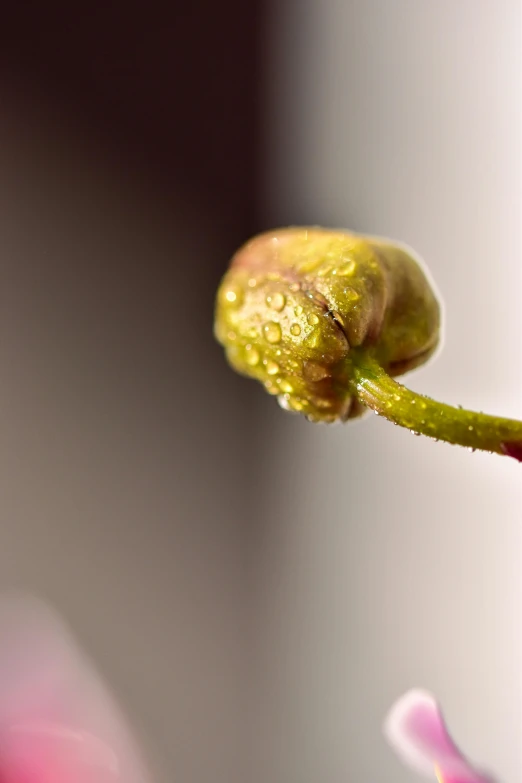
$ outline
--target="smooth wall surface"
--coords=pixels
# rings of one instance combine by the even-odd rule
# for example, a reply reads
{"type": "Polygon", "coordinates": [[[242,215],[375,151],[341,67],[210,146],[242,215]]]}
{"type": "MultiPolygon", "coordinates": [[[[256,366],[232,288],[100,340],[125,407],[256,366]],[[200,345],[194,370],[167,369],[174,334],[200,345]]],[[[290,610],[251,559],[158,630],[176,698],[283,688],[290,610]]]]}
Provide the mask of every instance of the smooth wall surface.
{"type": "Polygon", "coordinates": [[[130,167],[120,167],[70,117],[5,95],[0,135],[0,381],[2,445],[0,451],[0,590],[22,588],[47,599],[66,619],[128,713],[160,781],[242,783],[245,779],[246,715],[246,625],[249,617],[245,514],[247,470],[245,439],[247,398],[226,366],[212,336],[213,270],[228,250],[220,214],[192,210],[188,201],[161,193],[154,180],[141,179],[130,167]]]}
{"type": "MultiPolygon", "coordinates": [[[[357,424],[331,428],[313,426],[281,413],[269,399],[262,405],[266,416],[265,475],[274,492],[263,492],[265,520],[257,565],[259,667],[257,780],[284,783],[413,780],[413,775],[401,767],[381,737],[381,722],[392,701],[412,685],[432,689],[443,702],[450,725],[466,751],[504,780],[519,781],[522,771],[522,583],[522,484],[519,464],[498,457],[475,454],[415,437],[372,416],[357,424]]],[[[266,94],[271,113],[265,198],[267,225],[315,223],[391,236],[412,245],[429,264],[445,304],[445,343],[435,362],[406,379],[413,388],[452,403],[521,416],[521,183],[521,6],[519,0],[475,0],[423,2],[416,0],[287,0],[272,6],[272,68],[266,94]]]]}
{"type": "Polygon", "coordinates": [[[254,230],[257,177],[258,29],[262,3],[250,1],[132,4],[50,0],[44,4],[10,4],[2,13],[0,51],[0,590],[20,586],[48,599],[65,618],[124,706],[157,772],[157,783],[243,783],[247,778],[249,628],[252,622],[249,567],[251,451],[258,425],[250,410],[253,390],[228,369],[212,333],[215,290],[235,247],[254,230]]]}

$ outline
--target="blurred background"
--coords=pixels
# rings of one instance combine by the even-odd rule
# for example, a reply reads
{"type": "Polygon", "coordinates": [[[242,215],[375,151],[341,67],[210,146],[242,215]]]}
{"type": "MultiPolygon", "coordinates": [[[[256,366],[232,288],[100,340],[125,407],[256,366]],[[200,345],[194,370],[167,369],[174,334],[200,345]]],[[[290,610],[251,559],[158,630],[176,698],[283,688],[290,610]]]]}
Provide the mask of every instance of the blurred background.
{"type": "Polygon", "coordinates": [[[408,378],[411,387],[448,402],[521,417],[522,11],[520,0],[296,0],[174,4],[170,7],[52,2],[12,4],[4,13],[0,39],[0,376],[2,446],[0,450],[0,587],[27,587],[48,599],[65,616],[128,712],[159,780],[192,783],[296,783],[412,780],[381,739],[381,721],[394,699],[413,685],[431,688],[443,700],[450,725],[467,751],[507,781],[520,779],[522,768],[522,566],[520,465],[419,439],[374,417],[342,427],[320,427],[282,413],[262,389],[230,372],[212,336],[213,293],[233,251],[253,233],[279,225],[314,223],[389,236],[412,245],[428,263],[445,303],[445,345],[437,360],[408,378]]]}

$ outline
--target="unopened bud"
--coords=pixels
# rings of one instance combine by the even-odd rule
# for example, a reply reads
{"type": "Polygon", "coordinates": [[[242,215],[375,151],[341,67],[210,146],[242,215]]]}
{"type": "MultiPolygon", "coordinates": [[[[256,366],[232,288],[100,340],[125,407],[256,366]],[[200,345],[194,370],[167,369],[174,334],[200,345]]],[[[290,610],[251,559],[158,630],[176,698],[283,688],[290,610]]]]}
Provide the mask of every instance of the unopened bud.
{"type": "Polygon", "coordinates": [[[313,228],[287,228],[266,233],[252,239],[236,253],[218,291],[216,310],[215,333],[234,369],[263,383],[268,392],[277,396],[283,408],[305,414],[310,420],[329,422],[359,416],[364,410],[350,388],[350,356],[353,351],[366,350],[392,376],[400,375],[426,361],[438,345],[440,320],[439,305],[424,271],[409,251],[395,244],[346,232],[313,228]]]}

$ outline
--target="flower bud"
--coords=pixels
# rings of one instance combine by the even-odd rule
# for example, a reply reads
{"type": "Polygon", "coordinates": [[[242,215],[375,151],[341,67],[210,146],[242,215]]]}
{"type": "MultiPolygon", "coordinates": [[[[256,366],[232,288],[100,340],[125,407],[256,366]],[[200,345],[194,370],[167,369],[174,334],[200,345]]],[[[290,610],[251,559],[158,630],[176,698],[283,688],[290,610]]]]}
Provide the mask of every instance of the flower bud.
{"type": "Polygon", "coordinates": [[[315,228],[287,228],[259,235],[242,247],[235,255],[218,291],[216,307],[215,335],[225,349],[228,361],[237,371],[262,382],[268,392],[277,396],[283,408],[305,414],[312,421],[332,422],[360,416],[364,410],[350,389],[350,354],[356,350],[369,352],[389,374],[396,376],[422,364],[434,351],[438,343],[440,320],[439,306],[424,272],[407,250],[386,241],[345,232],[315,228]]]}

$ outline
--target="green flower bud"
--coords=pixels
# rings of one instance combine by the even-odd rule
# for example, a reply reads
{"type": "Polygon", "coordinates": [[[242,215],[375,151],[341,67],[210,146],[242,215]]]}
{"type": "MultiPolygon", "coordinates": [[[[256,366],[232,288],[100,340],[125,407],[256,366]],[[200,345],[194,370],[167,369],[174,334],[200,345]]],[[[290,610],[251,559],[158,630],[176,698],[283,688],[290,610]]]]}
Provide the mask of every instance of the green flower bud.
{"type": "Polygon", "coordinates": [[[353,393],[352,354],[361,350],[372,356],[389,375],[397,376],[425,362],[438,345],[440,321],[439,305],[425,274],[410,252],[395,244],[346,232],[313,228],[289,228],[266,233],[252,239],[236,253],[218,291],[214,334],[225,349],[228,361],[238,372],[262,382],[268,392],[277,396],[282,407],[305,414],[312,421],[330,422],[359,416],[366,409],[353,393]]]}

